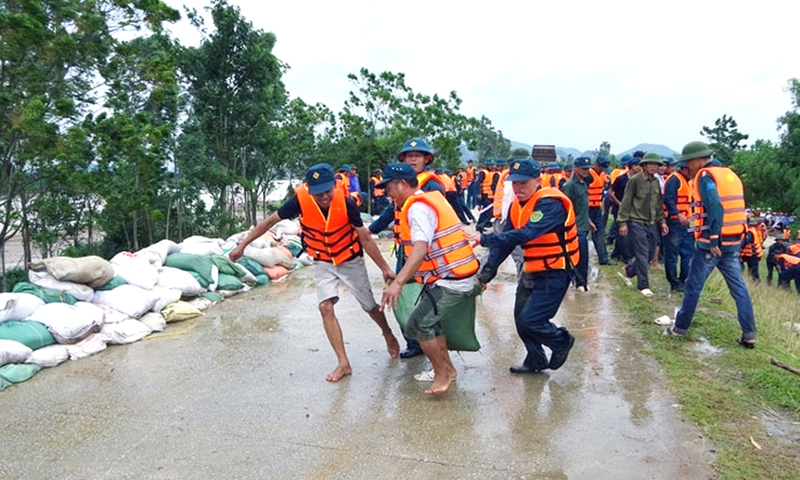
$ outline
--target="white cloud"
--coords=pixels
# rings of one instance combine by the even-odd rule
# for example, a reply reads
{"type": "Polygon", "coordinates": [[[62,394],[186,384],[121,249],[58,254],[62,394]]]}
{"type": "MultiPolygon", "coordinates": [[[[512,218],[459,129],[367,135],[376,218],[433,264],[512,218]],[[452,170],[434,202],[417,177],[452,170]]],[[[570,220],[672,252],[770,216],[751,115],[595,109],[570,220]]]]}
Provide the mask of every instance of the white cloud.
{"type": "MultiPolygon", "coordinates": [[[[800,75],[800,56],[792,51],[800,5],[798,1],[675,1],[671,2],[587,1],[536,2],[499,0],[477,3],[442,1],[371,2],[359,1],[264,2],[257,0],[231,0],[256,27],[277,34],[276,55],[292,67],[283,80],[291,94],[338,110],[352,87],[345,76],[364,67],[374,71],[404,72],[409,86],[428,95],[456,90],[464,101],[463,112],[473,116],[487,115],[509,138],[528,143],[554,143],[586,150],[609,140],[615,152],[642,142],[663,143],[675,149],[699,137],[700,128],[726,113],[735,117],[742,131],[756,138],[777,139],[775,119],[791,107],[783,88],[789,78],[800,75]]],[[[186,24],[172,28],[184,43],[197,43],[197,37],[186,24]]],[[[198,10],[204,2],[190,2],[198,10]]],[[[184,2],[167,0],[174,7],[184,2]]]]}

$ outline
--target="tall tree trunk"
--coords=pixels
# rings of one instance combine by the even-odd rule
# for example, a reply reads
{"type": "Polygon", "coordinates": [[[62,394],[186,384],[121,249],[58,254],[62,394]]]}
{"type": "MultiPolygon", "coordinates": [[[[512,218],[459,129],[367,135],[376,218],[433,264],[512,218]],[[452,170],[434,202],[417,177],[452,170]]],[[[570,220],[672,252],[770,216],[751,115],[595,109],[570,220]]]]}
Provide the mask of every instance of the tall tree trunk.
{"type": "Polygon", "coordinates": [[[22,227],[21,226],[24,255],[24,267],[27,273],[27,269],[32,260],[31,249],[31,238],[28,219],[28,202],[27,193],[23,187],[20,192],[21,211],[22,215],[21,221],[22,227]]]}
{"type": "Polygon", "coordinates": [[[137,213],[135,210],[132,214],[132,251],[136,251],[139,250],[138,241],[138,218],[137,213]]]}

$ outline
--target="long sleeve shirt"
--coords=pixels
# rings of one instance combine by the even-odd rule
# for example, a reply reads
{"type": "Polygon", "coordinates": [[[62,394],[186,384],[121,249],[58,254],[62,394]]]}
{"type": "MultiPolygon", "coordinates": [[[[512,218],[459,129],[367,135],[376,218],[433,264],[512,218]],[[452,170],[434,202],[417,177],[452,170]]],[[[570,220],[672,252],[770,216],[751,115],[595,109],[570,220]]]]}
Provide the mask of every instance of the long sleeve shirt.
{"type": "Polygon", "coordinates": [[[665,222],[662,206],[662,197],[659,183],[655,176],[649,177],[643,172],[635,175],[628,181],[619,211],[618,222],[636,222],[651,225],[665,222]]]}
{"type": "Polygon", "coordinates": [[[579,232],[586,232],[590,231],[588,209],[588,186],[586,182],[581,180],[577,175],[573,174],[571,178],[565,183],[562,189],[563,193],[572,201],[576,219],[576,226],[579,232]]]}
{"type": "MultiPolygon", "coordinates": [[[[711,175],[701,175],[697,181],[697,190],[700,194],[705,216],[704,225],[708,225],[708,233],[710,236],[710,243],[700,242],[696,242],[696,248],[703,250],[710,250],[711,247],[720,247],[722,251],[735,251],[739,249],[738,245],[721,246],[719,236],[721,232],[724,212],[715,181],[711,175]]],[[[703,167],[722,166],[720,162],[714,160],[703,167]]]]}
{"type": "Polygon", "coordinates": [[[505,222],[505,229],[497,234],[481,234],[481,245],[490,248],[488,256],[477,277],[479,281],[486,283],[495,277],[499,267],[517,245],[521,245],[546,233],[562,228],[566,222],[567,213],[561,201],[554,198],[544,198],[536,204],[536,211],[542,214],[531,216],[539,220],[530,220],[522,227],[516,230],[511,221],[505,222]]]}

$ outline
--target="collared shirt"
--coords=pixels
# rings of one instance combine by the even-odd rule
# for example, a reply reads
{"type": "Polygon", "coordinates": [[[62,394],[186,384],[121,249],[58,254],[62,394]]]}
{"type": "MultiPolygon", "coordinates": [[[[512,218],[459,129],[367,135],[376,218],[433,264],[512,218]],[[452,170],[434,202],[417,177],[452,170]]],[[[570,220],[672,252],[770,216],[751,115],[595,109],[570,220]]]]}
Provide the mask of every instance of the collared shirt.
{"type": "Polygon", "coordinates": [[[631,221],[650,225],[665,222],[662,206],[662,200],[661,189],[658,181],[655,176],[649,177],[643,171],[631,177],[627,184],[620,208],[618,222],[629,222],[631,221]]]}
{"type": "Polygon", "coordinates": [[[576,219],[576,228],[581,232],[586,232],[590,231],[588,209],[588,186],[587,182],[591,177],[587,176],[585,180],[581,180],[574,172],[572,176],[563,186],[562,191],[572,201],[576,219]]]}
{"type": "Polygon", "coordinates": [[[479,280],[486,283],[492,280],[495,276],[499,267],[517,245],[521,245],[544,234],[563,227],[567,219],[567,212],[561,200],[554,198],[543,198],[536,204],[536,210],[543,213],[538,221],[530,221],[520,229],[515,229],[511,221],[505,221],[503,232],[481,235],[481,245],[490,248],[489,253],[478,275],[479,280]]]}

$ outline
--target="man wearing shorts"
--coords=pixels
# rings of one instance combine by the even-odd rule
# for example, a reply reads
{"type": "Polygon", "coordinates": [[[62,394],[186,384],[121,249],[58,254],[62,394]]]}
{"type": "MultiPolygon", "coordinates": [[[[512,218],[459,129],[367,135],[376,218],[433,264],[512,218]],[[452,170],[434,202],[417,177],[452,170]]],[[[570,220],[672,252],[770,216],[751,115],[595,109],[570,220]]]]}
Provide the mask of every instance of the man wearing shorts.
{"type": "Polygon", "coordinates": [[[336,382],[353,372],[345,351],[341,329],[333,307],[338,300],[338,287],[342,283],[351,291],[362,307],[382,330],[390,357],[397,358],[399,351],[399,345],[390,328],[383,312],[374,299],[363,256],[364,250],[381,270],[386,281],[395,277],[394,273],[382,256],[377,245],[362,222],[358,207],[353,199],[345,196],[341,188],[335,188],[334,172],[331,166],[323,163],[312,166],[306,173],[306,181],[295,190],[295,197],[288,201],[277,211],[259,223],[236,248],[230,252],[230,258],[235,261],[242,256],[247,245],[264,234],[280,220],[300,217],[304,245],[308,254],[314,259],[317,297],[325,331],[338,360],[337,368],[325,377],[327,381],[336,382]]]}

